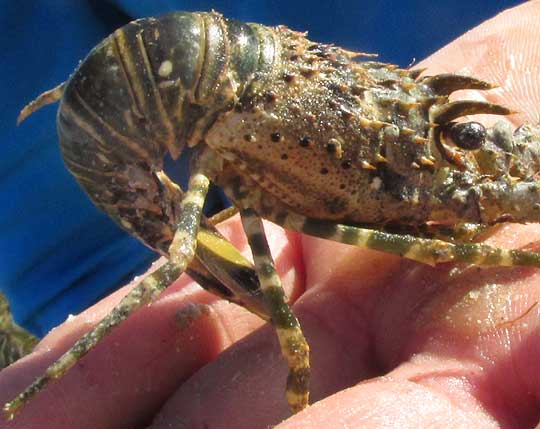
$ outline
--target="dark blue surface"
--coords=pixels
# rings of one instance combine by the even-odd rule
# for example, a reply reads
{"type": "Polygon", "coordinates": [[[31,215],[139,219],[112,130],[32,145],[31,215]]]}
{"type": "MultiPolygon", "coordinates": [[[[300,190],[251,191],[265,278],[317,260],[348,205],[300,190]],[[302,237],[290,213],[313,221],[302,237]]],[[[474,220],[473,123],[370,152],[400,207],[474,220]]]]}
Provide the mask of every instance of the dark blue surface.
{"type": "Polygon", "coordinates": [[[381,1],[340,1],[315,3],[311,1],[143,1],[131,0],[91,1],[77,0],[21,1],[2,0],[0,11],[2,34],[0,41],[0,95],[0,135],[3,150],[0,159],[0,250],[0,287],[7,295],[17,322],[40,336],[65,319],[68,314],[79,312],[144,270],[156,256],[142,245],[119,229],[92,205],[63,166],[58,149],[55,125],[56,107],[45,107],[16,129],[15,122],[20,108],[37,95],[65,80],[77,64],[97,42],[117,27],[132,19],[174,10],[217,10],[229,17],[271,25],[284,24],[298,30],[308,30],[312,40],[335,43],[350,49],[379,53],[381,60],[407,66],[414,59],[421,59],[471,28],[505,8],[521,3],[517,1],[381,1]]]}

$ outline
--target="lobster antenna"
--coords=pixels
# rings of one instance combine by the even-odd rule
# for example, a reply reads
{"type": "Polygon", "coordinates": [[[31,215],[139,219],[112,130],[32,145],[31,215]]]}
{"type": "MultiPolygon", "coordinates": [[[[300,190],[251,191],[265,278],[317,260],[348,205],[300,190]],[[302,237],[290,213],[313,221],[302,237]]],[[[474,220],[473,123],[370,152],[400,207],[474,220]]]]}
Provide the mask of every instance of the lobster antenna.
{"type": "Polygon", "coordinates": [[[53,103],[57,102],[62,96],[66,82],[63,82],[54,88],[44,92],[35,99],[26,105],[21,111],[18,116],[17,121],[17,126],[23,121],[30,115],[44,106],[53,103]]]}

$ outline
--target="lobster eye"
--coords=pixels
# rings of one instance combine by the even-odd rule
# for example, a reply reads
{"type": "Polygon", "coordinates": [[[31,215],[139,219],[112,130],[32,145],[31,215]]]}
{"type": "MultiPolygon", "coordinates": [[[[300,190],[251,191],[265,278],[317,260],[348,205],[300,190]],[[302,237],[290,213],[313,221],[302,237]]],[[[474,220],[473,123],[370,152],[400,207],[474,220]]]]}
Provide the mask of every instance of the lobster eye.
{"type": "Polygon", "coordinates": [[[467,122],[465,123],[458,123],[451,126],[448,134],[455,145],[466,150],[475,150],[480,148],[484,143],[486,136],[486,130],[484,126],[477,122],[467,122]]]}

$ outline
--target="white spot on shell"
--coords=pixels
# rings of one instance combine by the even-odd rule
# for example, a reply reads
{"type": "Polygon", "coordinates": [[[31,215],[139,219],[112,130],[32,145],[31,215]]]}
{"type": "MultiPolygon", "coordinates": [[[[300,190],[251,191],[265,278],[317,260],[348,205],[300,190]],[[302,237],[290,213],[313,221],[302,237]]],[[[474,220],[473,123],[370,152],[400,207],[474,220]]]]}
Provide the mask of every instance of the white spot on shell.
{"type": "Polygon", "coordinates": [[[169,76],[171,74],[173,66],[172,62],[169,60],[164,60],[160,65],[158,71],[159,76],[165,78],[169,76]]]}
{"type": "Polygon", "coordinates": [[[171,87],[175,85],[175,81],[173,80],[166,80],[159,83],[158,86],[161,89],[163,89],[171,87]]]}
{"type": "Polygon", "coordinates": [[[380,177],[374,177],[370,184],[370,188],[376,191],[378,191],[380,188],[382,184],[382,181],[380,177]]]}

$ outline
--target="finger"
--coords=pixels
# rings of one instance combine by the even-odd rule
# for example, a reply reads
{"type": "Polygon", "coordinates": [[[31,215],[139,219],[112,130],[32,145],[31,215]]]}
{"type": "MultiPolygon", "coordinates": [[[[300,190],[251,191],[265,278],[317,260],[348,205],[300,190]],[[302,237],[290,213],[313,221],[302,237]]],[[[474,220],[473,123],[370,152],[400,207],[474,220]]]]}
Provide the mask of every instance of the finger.
{"type": "MultiPolygon", "coordinates": [[[[377,355],[381,369],[392,370],[390,377],[411,381],[436,389],[443,396],[450,398],[468,396],[486,414],[503,426],[527,427],[540,417],[537,405],[540,379],[536,364],[539,357],[540,315],[538,304],[540,300],[540,271],[536,268],[482,267],[448,264],[434,268],[412,264],[395,281],[387,286],[381,298],[384,302],[372,316],[376,322],[373,335],[377,345],[377,355]]],[[[540,239],[540,232],[535,224],[519,228],[504,228],[490,239],[490,243],[504,246],[530,243],[540,239]]]]}
{"type": "MultiPolygon", "coordinates": [[[[285,387],[287,368],[281,356],[275,334],[268,326],[250,335],[221,354],[218,359],[201,369],[174,394],[156,418],[151,428],[183,427],[196,428],[214,427],[261,428],[271,427],[289,416],[290,412],[285,397],[285,387]]],[[[311,393],[312,401],[316,401],[350,385],[352,380],[359,380],[373,375],[375,369],[366,364],[363,347],[351,333],[338,331],[341,324],[346,324],[352,310],[348,303],[329,299],[331,307],[325,309],[327,314],[319,314],[321,303],[328,297],[312,295],[317,301],[317,313],[299,304],[294,309],[300,320],[312,352],[311,358],[312,374],[311,393]]],[[[362,326],[353,326],[361,331],[362,326]]]]}
{"type": "MultiPolygon", "coordinates": [[[[214,358],[228,342],[226,329],[212,311],[208,297],[185,284],[181,286],[175,284],[175,293],[171,291],[169,300],[160,299],[153,306],[142,309],[117,328],[62,378],[50,384],[42,393],[38,395],[7,426],[11,428],[35,427],[45,414],[49,416],[48,423],[55,428],[126,427],[139,427],[140,422],[149,417],[175,386],[206,362],[214,358]],[[187,318],[186,313],[195,321],[184,328],[174,319],[187,318]]],[[[24,388],[71,345],[73,340],[92,327],[100,317],[95,318],[94,314],[108,311],[98,304],[97,309],[91,309],[62,326],[61,332],[52,335],[39,350],[0,374],[0,400],[7,401],[24,388]]]]}
{"type": "Polygon", "coordinates": [[[429,427],[444,428],[496,428],[496,422],[487,415],[478,412],[478,404],[470,400],[466,395],[448,397],[429,387],[412,382],[389,379],[379,379],[352,389],[347,389],[320,402],[303,412],[276,426],[275,429],[286,429],[303,427],[312,429],[345,427],[364,428],[425,428],[429,427]]]}
{"type": "MultiPolygon", "coordinates": [[[[375,379],[375,384],[363,383],[357,393],[353,387],[349,396],[324,400],[292,420],[292,427],[315,412],[307,427],[319,427],[314,423],[319,418],[321,427],[329,424],[333,413],[340,422],[353,417],[358,424],[365,420],[375,423],[384,416],[428,424],[440,412],[441,421],[471,422],[472,427],[511,422],[517,427],[526,427],[537,415],[535,383],[538,379],[535,364],[540,350],[535,333],[539,325],[537,308],[527,312],[531,305],[540,300],[540,290],[531,295],[529,288],[537,289],[540,273],[533,269],[483,268],[481,276],[476,267],[470,269],[449,264],[434,269],[406,261],[402,271],[387,285],[380,285],[377,304],[371,313],[363,314],[364,297],[350,295],[353,285],[339,283],[340,276],[328,277],[328,283],[306,293],[295,307],[312,350],[312,399],[313,403],[364,380],[387,374],[384,379],[375,379]],[[397,383],[381,384],[388,377],[397,383]],[[392,414],[387,410],[393,403],[396,408],[392,414]],[[339,410],[331,411],[337,404],[341,404],[339,410]]],[[[161,411],[151,428],[180,427],[222,427],[224,421],[236,428],[262,428],[276,424],[290,416],[284,397],[286,370],[271,329],[265,328],[249,336],[223,353],[217,360],[203,368],[181,387],[161,411]]],[[[524,229],[521,237],[512,236],[518,241],[531,236],[531,230],[524,229]]],[[[508,241],[504,235],[492,237],[492,242],[508,241]]],[[[355,265],[353,259],[347,269],[353,274],[355,265]]],[[[354,285],[362,287],[357,279],[354,285]]]]}
{"type": "MultiPolygon", "coordinates": [[[[538,406],[539,378],[537,364],[540,352],[540,314],[538,310],[540,273],[536,268],[480,268],[448,264],[433,268],[406,261],[399,276],[395,276],[382,290],[378,305],[371,315],[373,348],[371,360],[384,376],[358,385],[323,400],[279,427],[379,427],[390,421],[399,427],[425,427],[433,425],[444,427],[531,427],[540,417],[538,406]]],[[[540,231],[534,224],[517,228],[502,228],[487,241],[494,245],[523,245],[540,240],[540,231]]]]}
{"type": "MultiPolygon", "coordinates": [[[[379,252],[367,251],[353,247],[329,243],[322,240],[305,237],[303,241],[303,252],[308,290],[294,306],[294,311],[299,317],[311,349],[312,382],[311,387],[311,401],[314,402],[361,380],[381,374],[373,357],[368,329],[370,323],[367,319],[382,280],[390,278],[400,265],[400,259],[379,252]]],[[[179,427],[222,427],[225,420],[229,427],[242,428],[269,427],[290,416],[284,394],[287,371],[273,330],[267,326],[249,336],[223,353],[219,358],[196,373],[168,402],[154,422],[152,428],[179,427]]]]}
{"type": "MultiPolygon", "coordinates": [[[[323,400],[278,427],[386,427],[533,427],[540,417],[538,406],[540,378],[538,372],[540,315],[538,309],[540,273],[533,269],[486,269],[449,267],[431,268],[413,265],[389,286],[382,298],[384,316],[374,314],[376,330],[373,336],[380,368],[394,369],[384,376],[358,385],[323,400]]],[[[519,237],[511,233],[514,239],[523,242],[527,234],[530,239],[538,238],[538,231],[531,237],[532,228],[526,228],[519,237]]],[[[506,242],[507,229],[493,240],[506,242]]]]}
{"type": "MultiPolygon", "coordinates": [[[[324,287],[330,283],[339,285],[339,289],[353,286],[346,293],[356,295],[361,294],[363,298],[367,299],[366,294],[371,294],[373,288],[388,281],[399,271],[402,260],[399,256],[343,244],[308,236],[302,236],[302,252],[305,268],[306,286],[308,290],[324,287]]],[[[369,303],[365,302],[362,307],[367,307],[369,303]]]]}
{"type": "MultiPolygon", "coordinates": [[[[224,302],[203,291],[185,276],[159,297],[156,302],[133,315],[67,373],[65,377],[53,383],[32,401],[7,427],[11,428],[34,427],[47,415],[50,427],[60,428],[113,427],[142,427],[174,389],[199,368],[213,359],[225,348],[263,323],[239,307],[224,302]]],[[[36,351],[0,374],[0,401],[6,402],[25,387],[81,335],[88,330],[117,303],[130,287],[127,287],[78,316],[71,319],[44,339],[36,351]]],[[[294,243],[280,228],[268,227],[269,239],[273,244],[278,269],[289,292],[299,296],[302,285],[302,270],[294,243]]],[[[238,219],[229,222],[223,227],[225,234],[237,234],[238,219]]],[[[240,234],[237,240],[241,246],[244,239],[240,234]]]]}

